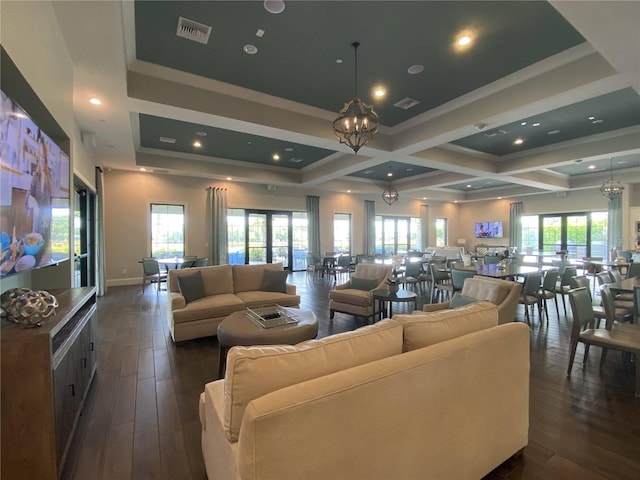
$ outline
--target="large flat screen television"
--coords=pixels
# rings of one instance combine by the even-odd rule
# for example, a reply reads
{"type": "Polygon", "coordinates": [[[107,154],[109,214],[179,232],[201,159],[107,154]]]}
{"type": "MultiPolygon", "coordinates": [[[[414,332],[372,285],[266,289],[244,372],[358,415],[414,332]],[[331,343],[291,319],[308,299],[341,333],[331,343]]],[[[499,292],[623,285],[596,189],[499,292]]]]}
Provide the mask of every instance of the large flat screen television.
{"type": "Polygon", "coordinates": [[[3,277],[54,264],[70,258],[70,228],[69,189],[70,164],[68,155],[10,98],[0,89],[0,229],[2,252],[0,263],[0,275],[3,277]]]}
{"type": "Polygon", "coordinates": [[[503,222],[499,221],[495,221],[491,222],[484,222],[475,224],[475,238],[503,238],[503,222]]]}

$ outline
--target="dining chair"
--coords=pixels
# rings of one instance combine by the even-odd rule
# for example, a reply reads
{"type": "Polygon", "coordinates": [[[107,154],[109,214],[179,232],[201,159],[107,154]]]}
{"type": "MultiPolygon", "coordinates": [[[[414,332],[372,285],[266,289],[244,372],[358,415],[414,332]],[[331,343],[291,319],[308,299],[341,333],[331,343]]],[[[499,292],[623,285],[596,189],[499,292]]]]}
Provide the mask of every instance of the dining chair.
{"type": "Polygon", "coordinates": [[[333,267],[330,268],[330,272],[334,277],[337,283],[337,275],[345,275],[350,276],[351,272],[350,266],[351,262],[351,255],[340,255],[337,260],[333,267]]]}
{"type": "Polygon", "coordinates": [[[484,265],[498,264],[501,261],[502,257],[495,255],[486,255],[484,258],[484,265]]]}
{"type": "Polygon", "coordinates": [[[556,287],[556,294],[561,296],[565,316],[567,315],[565,297],[568,293],[571,288],[571,278],[577,275],[577,267],[573,266],[566,266],[562,272],[559,283],[556,287]]]}
{"type": "Polygon", "coordinates": [[[183,256],[182,259],[183,260],[181,266],[182,269],[189,268],[193,267],[195,262],[197,258],[197,256],[183,256]]]}
{"type": "Polygon", "coordinates": [[[623,277],[619,270],[615,268],[612,268],[609,272],[615,283],[616,282],[621,282],[623,279],[623,277]]]}
{"type": "Polygon", "coordinates": [[[616,303],[615,297],[613,293],[610,289],[609,285],[605,284],[600,287],[600,293],[607,321],[607,329],[611,329],[615,322],[624,323],[633,321],[633,304],[622,307],[618,306],[616,303]]]}
{"type": "Polygon", "coordinates": [[[536,293],[537,296],[542,306],[543,311],[546,315],[548,326],[549,320],[548,308],[547,301],[549,299],[554,299],[558,318],[559,316],[559,311],[556,293],[556,286],[559,273],[559,269],[554,268],[546,271],[540,288],[536,293]]]}
{"type": "Polygon", "coordinates": [[[575,276],[571,278],[571,287],[572,289],[585,287],[589,293],[591,300],[595,318],[596,318],[596,327],[600,328],[600,322],[604,319],[606,323],[606,314],[604,310],[602,305],[593,306],[593,297],[591,294],[591,287],[590,282],[587,276],[584,275],[580,276],[575,276]]]}
{"type": "Polygon", "coordinates": [[[542,323],[542,312],[540,299],[537,295],[541,285],[542,273],[531,273],[526,276],[522,290],[521,296],[519,303],[524,305],[526,323],[530,324],[529,306],[531,306],[531,316],[533,316],[533,306],[537,304],[540,318],[542,323]]]}
{"type": "Polygon", "coordinates": [[[445,298],[451,298],[453,291],[450,274],[447,270],[445,261],[441,263],[431,263],[429,264],[432,282],[431,287],[431,303],[435,303],[438,298],[440,302],[444,302],[445,298]]]}
{"type": "Polygon", "coordinates": [[[200,258],[197,258],[193,264],[193,267],[203,267],[208,266],[209,261],[208,257],[204,257],[200,258]]]}
{"type": "Polygon", "coordinates": [[[409,284],[414,285],[414,290],[417,286],[423,293],[426,280],[426,278],[423,273],[421,263],[419,262],[407,262],[406,267],[403,278],[405,286],[409,284]]]}
{"type": "Polygon", "coordinates": [[[144,293],[145,289],[147,283],[156,283],[157,293],[160,289],[160,285],[162,282],[166,283],[167,277],[167,272],[161,272],[159,265],[156,259],[147,257],[142,259],[143,272],[142,285],[142,293],[144,293]]]}
{"type": "Polygon", "coordinates": [[[596,289],[596,275],[602,271],[602,266],[591,263],[594,261],[603,261],[603,257],[583,257],[583,275],[587,276],[587,278],[592,277],[593,279],[593,295],[595,295],[596,289]]]}
{"type": "Polygon", "coordinates": [[[627,271],[626,278],[629,278],[640,277],[640,262],[633,262],[629,264],[627,271]]]}
{"type": "Polygon", "coordinates": [[[476,272],[471,270],[453,269],[452,268],[451,273],[452,285],[454,294],[456,292],[462,291],[464,285],[464,281],[468,278],[473,278],[476,274],[476,272]]]}

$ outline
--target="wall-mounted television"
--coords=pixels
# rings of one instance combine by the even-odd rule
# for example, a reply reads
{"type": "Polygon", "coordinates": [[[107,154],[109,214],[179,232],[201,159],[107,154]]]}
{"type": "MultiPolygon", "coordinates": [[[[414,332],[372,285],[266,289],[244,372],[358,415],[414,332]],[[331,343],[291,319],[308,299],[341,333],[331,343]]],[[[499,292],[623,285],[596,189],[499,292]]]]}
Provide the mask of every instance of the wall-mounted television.
{"type": "Polygon", "coordinates": [[[503,238],[503,222],[499,221],[495,221],[491,222],[484,222],[475,224],[475,238],[503,238]]]}
{"type": "Polygon", "coordinates": [[[38,126],[17,103],[0,90],[0,231],[2,251],[0,262],[0,275],[3,277],[54,264],[70,258],[70,200],[69,178],[70,174],[70,163],[68,155],[48,136],[38,126]]]}

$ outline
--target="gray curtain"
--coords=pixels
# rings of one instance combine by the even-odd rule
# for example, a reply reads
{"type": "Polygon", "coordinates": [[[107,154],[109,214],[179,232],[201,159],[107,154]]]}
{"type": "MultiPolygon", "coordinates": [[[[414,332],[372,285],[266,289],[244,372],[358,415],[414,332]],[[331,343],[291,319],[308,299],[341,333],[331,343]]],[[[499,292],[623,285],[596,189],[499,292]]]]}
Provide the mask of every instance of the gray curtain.
{"type": "Polygon", "coordinates": [[[420,210],[421,232],[422,251],[425,252],[429,246],[429,205],[420,205],[420,210]]]}
{"type": "Polygon", "coordinates": [[[319,254],[321,253],[320,248],[321,248],[320,241],[320,196],[307,196],[306,201],[308,225],[308,252],[319,254]]]}
{"type": "Polygon", "coordinates": [[[364,203],[364,253],[367,255],[375,255],[375,201],[371,201],[365,200],[364,203]]]}
{"type": "Polygon", "coordinates": [[[618,196],[609,200],[608,209],[608,229],[607,233],[608,241],[608,249],[610,260],[615,260],[612,257],[613,253],[613,249],[622,249],[622,195],[618,196]]]}
{"type": "Polygon", "coordinates": [[[522,248],[522,216],[523,206],[522,202],[511,202],[510,205],[510,221],[509,226],[510,234],[510,246],[516,248],[519,253],[522,248]]]}
{"type": "Polygon", "coordinates": [[[207,238],[209,247],[208,254],[211,265],[220,265],[228,263],[227,232],[227,192],[225,188],[209,187],[207,190],[207,202],[206,206],[207,226],[207,238]]]}
{"type": "Polygon", "coordinates": [[[103,296],[107,293],[106,272],[105,241],[105,234],[104,227],[105,223],[104,212],[104,174],[101,167],[96,167],[96,185],[97,189],[96,198],[96,263],[96,291],[98,296],[103,296]]]}

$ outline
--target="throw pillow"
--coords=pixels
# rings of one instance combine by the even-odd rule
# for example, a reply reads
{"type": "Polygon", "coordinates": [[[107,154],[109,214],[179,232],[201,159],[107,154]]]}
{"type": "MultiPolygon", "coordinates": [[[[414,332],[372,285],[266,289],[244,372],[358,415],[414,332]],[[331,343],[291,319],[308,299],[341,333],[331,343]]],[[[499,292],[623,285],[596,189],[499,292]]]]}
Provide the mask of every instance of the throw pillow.
{"type": "Polygon", "coordinates": [[[467,305],[473,303],[477,302],[478,300],[474,298],[465,296],[458,293],[455,293],[450,302],[448,309],[452,309],[467,305]]]}
{"type": "Polygon", "coordinates": [[[373,290],[380,282],[376,279],[368,279],[364,278],[352,277],[350,281],[350,288],[367,291],[373,290]]]}
{"type": "Polygon", "coordinates": [[[201,272],[198,271],[193,274],[187,275],[177,275],[178,286],[181,294],[185,299],[185,302],[188,303],[203,297],[205,297],[203,280],[201,272]]]}
{"type": "Polygon", "coordinates": [[[264,276],[262,288],[261,290],[264,291],[286,293],[286,280],[288,275],[288,271],[279,271],[264,269],[264,276]]]}

